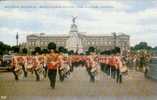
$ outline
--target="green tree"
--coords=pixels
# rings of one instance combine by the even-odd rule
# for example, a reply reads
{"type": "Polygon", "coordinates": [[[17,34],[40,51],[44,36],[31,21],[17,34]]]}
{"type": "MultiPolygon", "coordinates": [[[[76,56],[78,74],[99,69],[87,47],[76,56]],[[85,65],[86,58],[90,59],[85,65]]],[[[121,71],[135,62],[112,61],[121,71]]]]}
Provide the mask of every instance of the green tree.
{"type": "Polygon", "coordinates": [[[9,51],[11,50],[11,47],[9,45],[5,44],[4,43],[0,41],[0,55],[6,54],[10,52],[9,51]]]}
{"type": "Polygon", "coordinates": [[[20,49],[19,46],[12,46],[12,48],[11,48],[14,53],[19,53],[20,49]]]}
{"type": "Polygon", "coordinates": [[[155,50],[156,50],[157,52],[157,46],[152,49],[155,50]]]}
{"type": "Polygon", "coordinates": [[[3,44],[4,46],[3,42],[0,41],[0,55],[3,55],[3,44]]]}
{"type": "Polygon", "coordinates": [[[151,50],[153,48],[150,46],[148,46],[147,42],[140,42],[139,44],[135,45],[134,49],[137,50],[146,49],[147,50],[151,50]]]}

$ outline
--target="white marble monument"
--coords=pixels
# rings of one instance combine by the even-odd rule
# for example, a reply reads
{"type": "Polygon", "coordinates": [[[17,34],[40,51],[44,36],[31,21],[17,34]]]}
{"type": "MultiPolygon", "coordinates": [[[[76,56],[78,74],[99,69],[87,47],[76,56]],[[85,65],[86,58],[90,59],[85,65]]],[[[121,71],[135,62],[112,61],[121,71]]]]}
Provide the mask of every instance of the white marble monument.
{"type": "Polygon", "coordinates": [[[75,23],[77,17],[73,17],[72,22],[73,20],[72,26],[71,24],[70,33],[69,31],[70,36],[66,42],[66,48],[69,50],[73,50],[74,52],[78,52],[79,53],[83,52],[83,47],[81,41],[81,39],[79,38],[77,25],[75,23]]]}

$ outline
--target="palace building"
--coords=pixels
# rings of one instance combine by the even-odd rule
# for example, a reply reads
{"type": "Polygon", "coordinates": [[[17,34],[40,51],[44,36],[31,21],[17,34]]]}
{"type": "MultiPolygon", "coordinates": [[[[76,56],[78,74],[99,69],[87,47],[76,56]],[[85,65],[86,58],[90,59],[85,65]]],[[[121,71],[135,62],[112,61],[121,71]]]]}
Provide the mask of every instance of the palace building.
{"type": "Polygon", "coordinates": [[[130,47],[130,36],[123,33],[114,33],[116,32],[109,34],[103,34],[103,33],[99,35],[100,34],[94,35],[95,34],[91,35],[87,34],[88,33],[79,32],[78,27],[75,22],[75,19],[77,18],[73,18],[73,23],[71,25],[70,29],[69,34],[55,35],[45,35],[45,33],[32,34],[27,36],[27,40],[26,44],[29,49],[32,50],[36,47],[47,48],[47,46],[50,42],[54,42],[59,48],[59,46],[63,46],[67,48],[69,50],[77,51],[81,53],[81,52],[85,51],[91,46],[95,47],[97,50],[102,51],[112,49],[115,47],[120,47],[121,51],[128,51],[130,47]]]}

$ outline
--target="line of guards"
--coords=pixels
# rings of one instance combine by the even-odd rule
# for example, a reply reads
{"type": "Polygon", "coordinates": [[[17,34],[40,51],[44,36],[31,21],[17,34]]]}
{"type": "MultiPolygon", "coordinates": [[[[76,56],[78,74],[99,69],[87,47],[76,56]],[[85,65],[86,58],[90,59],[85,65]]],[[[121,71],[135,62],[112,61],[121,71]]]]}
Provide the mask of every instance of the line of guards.
{"type": "Polygon", "coordinates": [[[90,77],[90,81],[93,82],[95,82],[95,76],[98,74],[99,70],[98,72],[99,69],[108,75],[117,80],[116,81],[117,83],[121,83],[122,81],[122,73],[127,71],[126,67],[124,67],[121,57],[118,55],[105,56],[99,55],[99,56],[94,52],[92,52],[88,55],[64,55],[61,51],[60,53],[56,53],[55,50],[51,49],[49,54],[47,54],[39,55],[37,52],[35,56],[14,56],[12,60],[12,63],[13,73],[15,77],[15,80],[19,80],[18,75],[23,72],[24,73],[24,77],[27,77],[28,72],[35,73],[36,77],[37,82],[38,81],[41,79],[41,75],[42,75],[46,78],[47,74],[50,82],[50,86],[51,86],[53,90],[55,87],[57,71],[59,73],[59,77],[61,82],[63,82],[65,78],[66,77],[72,73],[74,69],[74,65],[76,67],[80,65],[83,66],[85,66],[90,77]]]}

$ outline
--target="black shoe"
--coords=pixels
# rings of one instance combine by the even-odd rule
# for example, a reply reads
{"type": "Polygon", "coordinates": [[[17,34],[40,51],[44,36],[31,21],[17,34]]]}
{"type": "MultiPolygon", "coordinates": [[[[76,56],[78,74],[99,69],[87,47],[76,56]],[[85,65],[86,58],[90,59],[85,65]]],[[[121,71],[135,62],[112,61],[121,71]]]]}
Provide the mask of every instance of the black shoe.
{"type": "Polygon", "coordinates": [[[14,79],[17,81],[20,79],[16,78],[14,79]]]}
{"type": "Polygon", "coordinates": [[[55,87],[50,87],[53,89],[55,89],[55,87]]]}
{"type": "Polygon", "coordinates": [[[51,88],[54,89],[56,89],[54,88],[56,87],[51,85],[51,88]]]}

